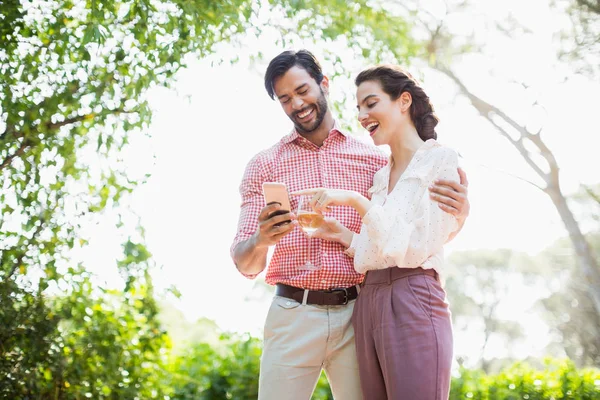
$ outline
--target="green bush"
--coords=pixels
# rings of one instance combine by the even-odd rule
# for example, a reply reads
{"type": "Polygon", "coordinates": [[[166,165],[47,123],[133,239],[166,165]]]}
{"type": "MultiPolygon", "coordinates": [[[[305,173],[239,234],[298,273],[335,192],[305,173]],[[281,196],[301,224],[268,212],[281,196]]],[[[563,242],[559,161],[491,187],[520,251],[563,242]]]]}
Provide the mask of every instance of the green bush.
{"type": "MultiPolygon", "coordinates": [[[[258,339],[247,335],[223,334],[217,346],[201,343],[190,345],[189,350],[173,358],[170,364],[168,381],[165,386],[172,388],[171,399],[178,400],[214,400],[218,399],[253,400],[257,399],[260,358],[263,343],[258,339]]],[[[313,399],[324,400],[333,399],[326,378],[322,375],[315,390],[313,399]]]]}
{"type": "MultiPolygon", "coordinates": [[[[168,376],[170,380],[165,386],[172,388],[171,398],[178,400],[198,399],[202,400],[233,399],[256,399],[258,390],[259,363],[261,351],[261,340],[247,335],[236,335],[226,334],[221,336],[218,346],[213,346],[203,343],[191,345],[189,350],[172,359],[168,376]]],[[[524,363],[518,362],[506,368],[496,375],[489,376],[478,370],[460,369],[459,376],[453,378],[450,399],[483,400],[536,400],[547,399],[600,400],[600,370],[591,368],[578,370],[570,360],[557,360],[547,359],[543,371],[536,370],[524,363]]],[[[333,399],[326,377],[322,374],[312,398],[321,400],[333,399]]]]}
{"type": "Polygon", "coordinates": [[[477,400],[540,400],[545,399],[600,400],[600,370],[591,368],[577,370],[572,361],[546,359],[544,370],[540,371],[534,369],[526,363],[517,362],[496,375],[489,376],[480,371],[460,369],[460,376],[453,379],[450,400],[468,399],[477,400]]]}
{"type": "Polygon", "coordinates": [[[51,298],[43,305],[46,319],[41,321],[31,320],[22,310],[22,303],[14,317],[18,326],[0,312],[4,325],[0,326],[0,399],[20,400],[39,399],[65,400],[86,399],[162,399],[169,389],[162,386],[164,379],[166,355],[169,348],[169,338],[155,318],[157,310],[153,297],[151,286],[136,282],[125,292],[114,290],[94,294],[89,276],[80,274],[81,280],[67,296],[51,298]]]}

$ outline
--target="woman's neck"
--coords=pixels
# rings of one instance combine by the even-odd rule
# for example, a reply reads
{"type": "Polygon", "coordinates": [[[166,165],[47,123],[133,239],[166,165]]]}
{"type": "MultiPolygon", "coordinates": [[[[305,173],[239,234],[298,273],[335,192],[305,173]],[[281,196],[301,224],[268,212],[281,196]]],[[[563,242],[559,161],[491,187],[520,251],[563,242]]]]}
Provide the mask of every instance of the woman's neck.
{"type": "Polygon", "coordinates": [[[390,144],[391,155],[393,164],[393,169],[400,169],[400,171],[404,171],[410,162],[413,156],[419,148],[423,145],[424,141],[419,136],[415,128],[411,126],[410,128],[395,136],[397,140],[390,144]]]}

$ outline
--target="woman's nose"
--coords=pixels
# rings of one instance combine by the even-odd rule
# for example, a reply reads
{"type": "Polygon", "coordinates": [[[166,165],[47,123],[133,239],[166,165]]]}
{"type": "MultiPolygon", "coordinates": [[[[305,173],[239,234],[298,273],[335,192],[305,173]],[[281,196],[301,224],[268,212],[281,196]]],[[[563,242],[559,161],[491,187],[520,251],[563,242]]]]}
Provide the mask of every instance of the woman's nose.
{"type": "Polygon", "coordinates": [[[368,112],[364,111],[359,111],[358,116],[358,121],[362,123],[362,122],[367,120],[368,116],[368,112]]]}

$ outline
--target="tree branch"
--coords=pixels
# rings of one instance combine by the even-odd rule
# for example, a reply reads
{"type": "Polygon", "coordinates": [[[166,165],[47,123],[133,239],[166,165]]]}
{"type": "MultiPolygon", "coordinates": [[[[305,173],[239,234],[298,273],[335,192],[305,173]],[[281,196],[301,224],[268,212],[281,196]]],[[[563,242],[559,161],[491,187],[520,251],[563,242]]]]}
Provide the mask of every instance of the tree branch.
{"type": "Polygon", "coordinates": [[[11,163],[13,159],[22,155],[30,144],[30,142],[26,139],[24,139],[22,144],[21,145],[14,153],[7,156],[0,165],[0,171],[2,170],[11,163]]]}
{"type": "Polygon", "coordinates": [[[7,277],[6,278],[7,280],[11,278],[16,271],[16,270],[22,263],[25,253],[21,253],[23,254],[20,254],[16,261],[11,268],[7,277]]]}
{"type": "MultiPolygon", "coordinates": [[[[498,173],[504,174],[529,184],[542,191],[545,191],[545,188],[531,181],[519,176],[512,173],[495,168],[489,166],[481,163],[473,163],[480,166],[481,167],[494,171],[498,173]]],[[[460,153],[459,152],[459,157],[464,158],[460,153]]]]}
{"type": "Polygon", "coordinates": [[[594,192],[594,190],[590,187],[586,185],[583,185],[583,187],[586,193],[594,200],[599,204],[600,204],[600,195],[594,192]]]}
{"type": "MultiPolygon", "coordinates": [[[[66,119],[63,121],[55,123],[48,123],[45,125],[48,130],[55,130],[67,125],[83,121],[84,120],[93,118],[98,115],[106,115],[126,113],[121,107],[117,109],[112,109],[100,114],[93,113],[74,117],[66,119]]],[[[25,139],[17,151],[14,153],[6,157],[0,165],[0,171],[10,164],[14,158],[22,155],[26,149],[28,147],[32,144],[29,140],[25,139]]],[[[14,133],[16,137],[20,137],[23,135],[15,131],[14,133]]]]}
{"type": "Polygon", "coordinates": [[[78,116],[66,119],[63,121],[55,123],[49,123],[45,126],[50,130],[52,130],[60,128],[64,126],[78,122],[80,122],[86,119],[90,119],[94,117],[96,115],[93,113],[89,114],[83,115],[82,116],[78,116]]]}
{"type": "Polygon", "coordinates": [[[486,102],[471,92],[450,69],[440,64],[436,64],[435,68],[451,78],[459,87],[462,93],[466,95],[474,106],[484,118],[488,120],[497,130],[515,146],[525,160],[544,181],[550,186],[558,187],[559,181],[559,169],[558,164],[553,154],[543,141],[540,134],[532,134],[526,130],[526,128],[520,125],[506,114],[496,107],[486,102]],[[545,173],[532,159],[530,153],[524,146],[523,139],[528,139],[539,149],[542,156],[548,164],[549,172],[545,173]],[[509,133],[491,117],[495,114],[517,131],[520,136],[519,140],[513,140],[509,133]]]}
{"type": "MultiPolygon", "coordinates": [[[[16,261],[11,268],[11,269],[6,279],[10,279],[14,273],[15,273],[17,268],[21,265],[25,256],[25,252],[24,252],[19,255],[19,256],[16,261]]],[[[46,221],[46,219],[42,217],[40,217],[40,224],[34,232],[29,240],[30,244],[40,233],[46,221]]],[[[21,246],[24,248],[27,246],[21,246]]]]}

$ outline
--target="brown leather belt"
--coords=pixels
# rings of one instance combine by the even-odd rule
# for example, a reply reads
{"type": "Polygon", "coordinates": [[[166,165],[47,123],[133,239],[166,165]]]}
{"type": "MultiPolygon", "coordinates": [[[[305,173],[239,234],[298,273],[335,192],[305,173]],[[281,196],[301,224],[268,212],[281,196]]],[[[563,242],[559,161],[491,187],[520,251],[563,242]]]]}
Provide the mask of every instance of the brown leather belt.
{"type": "MultiPolygon", "coordinates": [[[[353,286],[348,288],[333,288],[329,290],[317,291],[309,290],[307,295],[306,304],[317,305],[343,305],[348,304],[348,302],[357,298],[358,294],[358,290],[356,286],[353,286]]],[[[296,301],[302,303],[304,298],[305,290],[300,288],[278,283],[276,287],[275,295],[285,297],[296,301]]]]}

